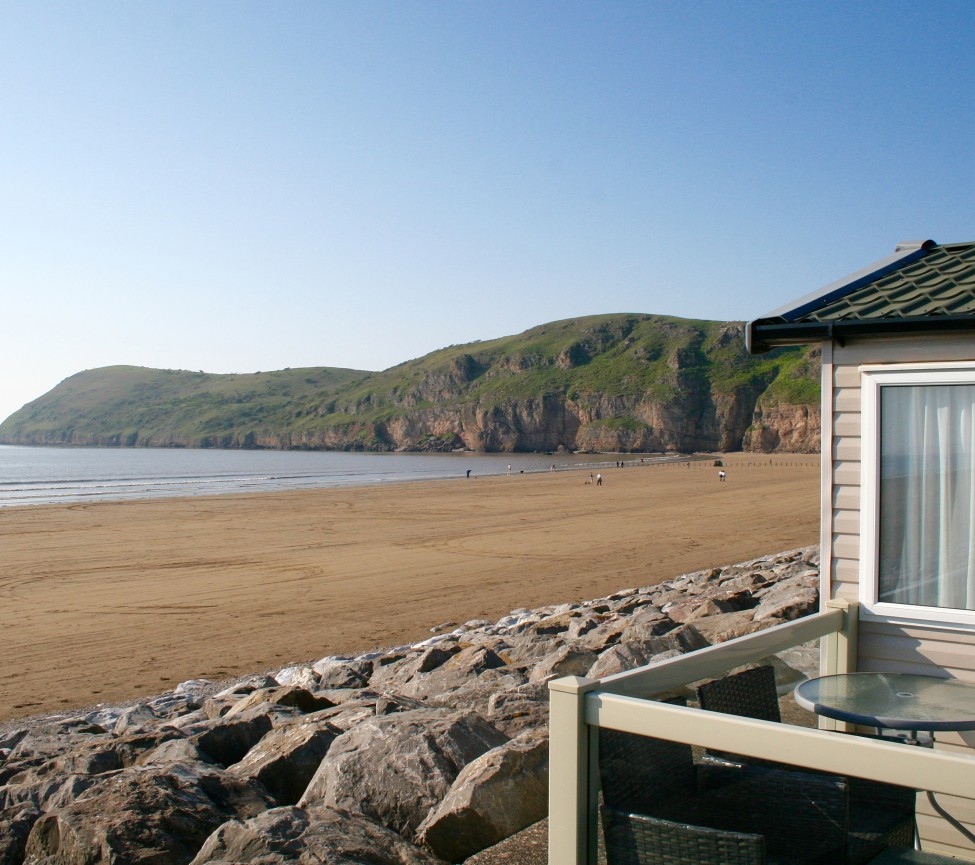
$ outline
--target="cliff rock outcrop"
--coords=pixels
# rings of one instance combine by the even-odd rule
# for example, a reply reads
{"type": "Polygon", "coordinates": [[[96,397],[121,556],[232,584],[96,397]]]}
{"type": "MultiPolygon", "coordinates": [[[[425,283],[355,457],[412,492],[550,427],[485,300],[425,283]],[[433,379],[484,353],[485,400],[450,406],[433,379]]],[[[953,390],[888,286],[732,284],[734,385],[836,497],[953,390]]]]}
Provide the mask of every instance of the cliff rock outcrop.
{"type": "Polygon", "coordinates": [[[688,320],[648,315],[593,316],[543,325],[516,336],[444,349],[379,373],[322,368],[227,376],[113,366],[74,375],[0,424],[0,443],[47,445],[442,451],[465,449],[494,452],[571,450],[621,452],[774,450],[815,452],[819,444],[818,353],[790,347],[752,358],[744,349],[742,324],[688,320]]]}

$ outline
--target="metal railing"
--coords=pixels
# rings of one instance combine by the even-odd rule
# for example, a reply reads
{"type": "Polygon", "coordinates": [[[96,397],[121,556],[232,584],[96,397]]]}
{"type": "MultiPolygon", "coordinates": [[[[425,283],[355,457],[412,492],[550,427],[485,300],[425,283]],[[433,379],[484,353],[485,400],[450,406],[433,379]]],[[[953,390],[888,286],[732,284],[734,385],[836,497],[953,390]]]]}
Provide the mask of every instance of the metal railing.
{"type": "Polygon", "coordinates": [[[549,865],[592,865],[596,862],[599,779],[598,764],[598,728],[602,727],[834,773],[855,776],[967,798],[975,798],[975,758],[836,733],[848,727],[838,722],[822,723],[823,729],[812,729],[730,715],[659,702],[653,698],[813,640],[824,637],[825,673],[853,672],[856,655],[858,605],[840,600],[826,602],[827,610],[795,621],[600,680],[570,677],[550,681],[549,865]]]}

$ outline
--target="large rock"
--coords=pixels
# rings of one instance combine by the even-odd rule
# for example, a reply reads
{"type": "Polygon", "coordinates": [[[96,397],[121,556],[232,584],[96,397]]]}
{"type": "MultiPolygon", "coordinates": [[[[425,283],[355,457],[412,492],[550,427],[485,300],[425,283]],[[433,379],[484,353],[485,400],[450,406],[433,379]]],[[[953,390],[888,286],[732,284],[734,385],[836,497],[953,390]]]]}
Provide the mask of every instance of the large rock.
{"type": "Polygon", "coordinates": [[[792,587],[789,592],[776,586],[776,590],[764,596],[759,607],[755,613],[755,620],[759,621],[771,619],[778,619],[790,621],[815,612],[818,608],[818,589],[810,586],[792,587]]]}
{"type": "Polygon", "coordinates": [[[326,723],[318,724],[295,724],[269,731],[246,755],[243,759],[229,768],[228,772],[248,781],[257,781],[282,805],[293,805],[300,799],[333,741],[342,731],[326,723]]]}
{"type": "Polygon", "coordinates": [[[722,642],[762,630],[775,624],[782,624],[782,620],[771,618],[763,620],[756,620],[751,611],[740,611],[720,614],[694,620],[694,625],[698,632],[709,642],[713,644],[722,642]]]}
{"type": "Polygon", "coordinates": [[[445,860],[457,863],[544,818],[547,813],[548,777],[548,738],[536,733],[527,733],[487,752],[467,765],[458,776],[444,800],[429,814],[418,829],[417,838],[445,860]]]}
{"type": "Polygon", "coordinates": [[[313,665],[313,669],[319,676],[319,689],[362,688],[367,685],[373,671],[373,662],[369,660],[361,660],[330,657],[322,660],[313,665]]]}
{"type": "Polygon", "coordinates": [[[323,696],[314,694],[305,688],[293,686],[279,686],[258,689],[249,694],[229,709],[224,717],[229,718],[239,715],[247,714],[251,710],[266,704],[275,706],[292,708],[302,713],[307,713],[331,707],[333,703],[323,696]]]}
{"type": "Polygon", "coordinates": [[[366,865],[442,865],[442,861],[406,841],[402,837],[363,815],[324,807],[301,808],[284,807],[271,810],[243,822],[235,820],[222,825],[208,838],[190,865],[206,865],[210,863],[257,863],[264,865],[366,865]]]}
{"type": "Polygon", "coordinates": [[[505,742],[507,738],[477,714],[439,709],[418,709],[374,718],[363,722],[334,741],[299,803],[302,808],[318,804],[362,813],[409,838],[434,806],[443,798],[464,766],[485,752],[505,742]]]}
{"type": "Polygon", "coordinates": [[[498,691],[489,699],[486,717],[496,728],[508,736],[514,737],[528,730],[547,726],[549,714],[548,693],[538,694],[534,686],[522,686],[512,691],[498,691]]]}
{"type": "Polygon", "coordinates": [[[602,652],[586,674],[588,678],[599,679],[642,666],[649,662],[649,656],[640,650],[631,646],[615,645],[602,652]]]}
{"type": "Polygon", "coordinates": [[[710,645],[693,624],[683,624],[671,629],[660,635],[653,634],[657,625],[648,626],[638,622],[627,629],[621,636],[620,645],[642,654],[648,658],[670,651],[675,651],[683,654],[710,645]]]}
{"type": "Polygon", "coordinates": [[[554,678],[565,676],[583,676],[595,662],[597,658],[596,653],[582,647],[565,645],[547,657],[533,668],[529,677],[529,683],[534,684],[544,683],[554,678]]]}
{"type": "Polygon", "coordinates": [[[24,805],[14,809],[5,810],[0,817],[0,865],[20,865],[24,860],[27,839],[34,824],[39,817],[41,812],[32,805],[24,805]]]}
{"type": "Polygon", "coordinates": [[[8,810],[15,810],[22,806],[29,805],[35,807],[41,811],[49,811],[71,803],[99,780],[97,776],[69,774],[52,774],[46,775],[30,772],[23,775],[17,784],[12,783],[0,788],[0,806],[5,816],[8,810]]]}
{"type": "Polygon", "coordinates": [[[224,766],[228,766],[240,761],[252,747],[272,729],[271,712],[275,710],[271,704],[265,704],[252,709],[248,712],[222,718],[217,721],[201,724],[199,729],[190,728],[186,730],[191,741],[216,762],[224,766]]]}
{"type": "Polygon", "coordinates": [[[185,865],[195,854],[211,832],[232,817],[249,817],[268,809],[273,803],[255,787],[251,787],[215,768],[200,768],[186,764],[173,764],[168,767],[137,767],[104,777],[82,797],[64,807],[41,816],[31,829],[26,846],[26,863],[42,862],[46,865],[87,865],[91,863],[151,862],[155,865],[185,865]]]}

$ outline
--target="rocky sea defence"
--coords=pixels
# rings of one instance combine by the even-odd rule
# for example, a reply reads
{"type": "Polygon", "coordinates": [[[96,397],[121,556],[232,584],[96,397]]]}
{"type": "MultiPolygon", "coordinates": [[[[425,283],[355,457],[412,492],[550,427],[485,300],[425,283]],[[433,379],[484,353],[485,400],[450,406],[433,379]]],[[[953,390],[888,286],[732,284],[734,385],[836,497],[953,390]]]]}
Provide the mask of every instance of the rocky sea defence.
{"type": "Polygon", "coordinates": [[[0,865],[151,862],[155,865],[201,865],[221,862],[422,865],[462,861],[546,816],[548,680],[565,675],[600,677],[779,624],[813,612],[818,606],[818,550],[807,548],[684,575],[653,586],[623,590],[596,600],[514,611],[496,622],[441,623],[421,642],[345,657],[332,656],[219,686],[203,679],[184,682],[173,691],[134,703],[5,724],[0,730],[0,865]]]}

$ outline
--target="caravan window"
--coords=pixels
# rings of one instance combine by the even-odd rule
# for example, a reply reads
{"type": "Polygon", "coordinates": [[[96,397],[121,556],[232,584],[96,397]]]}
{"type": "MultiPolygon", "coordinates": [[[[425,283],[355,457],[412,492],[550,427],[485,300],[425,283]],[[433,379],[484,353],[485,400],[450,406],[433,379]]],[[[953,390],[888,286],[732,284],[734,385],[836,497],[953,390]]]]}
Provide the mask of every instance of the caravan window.
{"type": "Polygon", "coordinates": [[[896,366],[863,369],[863,472],[861,494],[861,593],[863,602],[876,614],[975,624],[975,367],[936,368],[896,366]]]}

